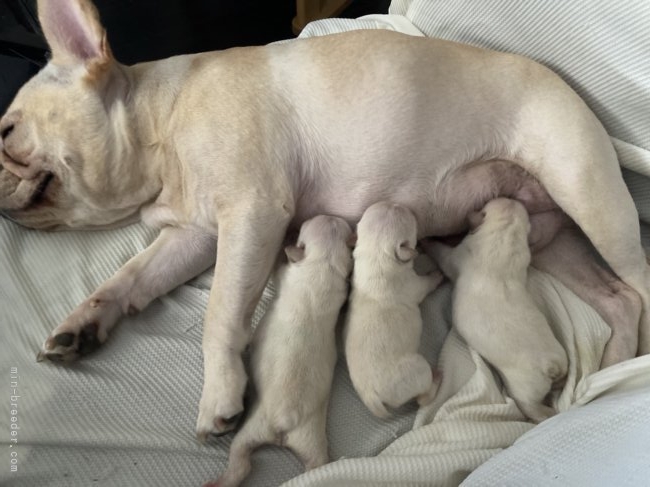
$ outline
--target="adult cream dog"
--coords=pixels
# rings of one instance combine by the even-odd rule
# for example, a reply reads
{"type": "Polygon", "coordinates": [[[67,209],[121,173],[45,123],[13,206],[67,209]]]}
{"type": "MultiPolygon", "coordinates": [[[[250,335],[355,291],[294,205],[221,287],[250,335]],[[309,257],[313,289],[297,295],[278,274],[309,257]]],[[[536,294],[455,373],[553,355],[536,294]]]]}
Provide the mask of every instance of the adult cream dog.
{"type": "Polygon", "coordinates": [[[568,366],[567,354],[552,332],[549,324],[527,290],[528,269],[531,258],[528,241],[530,225],[526,210],[519,202],[505,198],[497,198],[487,203],[482,211],[470,217],[471,232],[458,246],[452,248],[438,242],[428,243],[427,248],[445,274],[454,282],[452,312],[454,326],[469,345],[498,370],[511,396],[524,414],[536,422],[540,422],[555,414],[555,409],[543,403],[552,387],[566,377],[568,366]]]}
{"type": "Polygon", "coordinates": [[[297,245],[285,248],[290,262],[279,267],[275,277],[277,297],[256,330],[251,347],[251,374],[257,397],[248,417],[236,435],[231,445],[228,468],[213,486],[226,487],[239,485],[251,470],[251,452],[263,444],[271,443],[290,447],[309,470],[328,462],[326,422],[330,391],[337,357],[335,331],[340,309],[347,297],[348,289],[347,278],[352,268],[352,254],[348,245],[352,233],[348,224],[338,217],[317,216],[302,224],[297,245]]]}
{"type": "Polygon", "coordinates": [[[418,352],[422,327],[422,318],[419,306],[426,296],[438,287],[444,276],[437,270],[426,276],[417,275],[412,264],[417,254],[417,225],[415,217],[406,207],[388,202],[380,202],[372,205],[365,211],[357,227],[358,238],[354,252],[354,270],[348,308],[344,323],[343,341],[350,377],[355,389],[366,406],[378,417],[389,417],[386,406],[397,408],[414,398],[421,405],[429,404],[434,398],[439,384],[439,377],[435,377],[430,364],[418,352]]]}
{"type": "Polygon", "coordinates": [[[637,211],[622,179],[618,162],[605,130],[583,101],[553,72],[526,59],[439,40],[412,37],[385,31],[359,31],[274,45],[182,56],[128,67],[115,62],[94,6],[87,0],[39,0],[40,22],[52,51],[51,62],[20,90],[0,122],[2,164],[0,201],[8,217],[33,228],[109,228],[142,219],[163,229],[151,246],[131,260],[56,327],[42,346],[41,358],[70,361],[100,345],[123,313],[137,310],[212,265],[216,259],[215,276],[203,326],[204,384],[197,422],[198,437],[230,430],[243,408],[242,398],[247,380],[240,354],[248,342],[251,313],[264,287],[287,230],[318,214],[334,214],[354,224],[369,205],[386,198],[410,208],[417,218],[420,236],[448,235],[466,230],[466,214],[498,195],[523,201],[533,223],[558,206],[574,220],[618,277],[634,290],[633,297],[613,295],[622,306],[602,306],[611,284],[590,266],[586,271],[591,286],[583,286],[583,267],[547,266],[550,273],[559,274],[607,319],[611,326],[630,326],[629,340],[608,346],[609,356],[628,357],[638,352],[650,352],[650,274],[641,245],[637,211]],[[634,309],[637,321],[619,316],[619,309],[634,309]]]}

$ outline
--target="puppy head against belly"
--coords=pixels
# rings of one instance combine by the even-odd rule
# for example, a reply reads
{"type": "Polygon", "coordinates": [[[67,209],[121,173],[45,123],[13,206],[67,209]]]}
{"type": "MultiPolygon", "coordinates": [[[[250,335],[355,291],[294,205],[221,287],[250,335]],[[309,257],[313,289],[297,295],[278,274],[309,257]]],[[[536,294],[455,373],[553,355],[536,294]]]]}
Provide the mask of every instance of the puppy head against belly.
{"type": "Polygon", "coordinates": [[[500,232],[507,228],[520,232],[527,236],[530,230],[530,223],[527,211],[523,205],[515,200],[507,198],[497,198],[490,201],[479,212],[473,212],[468,215],[468,221],[470,229],[470,233],[489,233],[500,232]]]}
{"type": "Polygon", "coordinates": [[[316,261],[326,261],[336,269],[342,275],[347,277],[352,268],[352,260],[351,249],[353,233],[346,220],[333,216],[319,215],[303,223],[300,230],[296,245],[285,246],[285,252],[290,263],[306,263],[316,261]]]}
{"type": "Polygon", "coordinates": [[[522,269],[527,268],[530,261],[530,251],[528,243],[528,236],[530,229],[530,223],[527,212],[523,205],[517,201],[505,198],[498,198],[488,202],[481,211],[468,215],[471,230],[467,238],[461,243],[472,249],[471,258],[473,265],[488,268],[500,274],[507,273],[506,269],[522,269]]]}
{"type": "Polygon", "coordinates": [[[128,91],[128,81],[121,66],[114,60],[94,6],[86,0],[44,0],[38,2],[39,18],[52,53],[51,61],[22,87],[0,121],[0,211],[10,218],[26,226],[45,229],[75,227],[106,227],[130,221],[141,205],[154,195],[139,170],[125,108],[128,91]]]}
{"type": "Polygon", "coordinates": [[[354,257],[361,255],[372,255],[376,257],[384,257],[390,261],[395,261],[400,264],[411,263],[417,255],[415,248],[417,243],[417,221],[412,211],[401,205],[385,201],[372,204],[364,213],[357,227],[358,238],[354,257]]]}

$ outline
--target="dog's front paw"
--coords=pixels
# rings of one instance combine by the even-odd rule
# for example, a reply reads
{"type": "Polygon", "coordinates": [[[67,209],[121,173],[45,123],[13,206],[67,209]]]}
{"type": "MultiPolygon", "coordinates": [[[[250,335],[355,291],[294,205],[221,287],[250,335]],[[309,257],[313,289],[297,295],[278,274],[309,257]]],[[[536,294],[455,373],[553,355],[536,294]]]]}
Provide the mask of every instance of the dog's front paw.
{"type": "Polygon", "coordinates": [[[37,355],[37,361],[49,360],[55,362],[70,362],[90,353],[100,347],[107,340],[108,332],[117,320],[121,313],[116,303],[95,298],[91,298],[83,303],[59,326],[55,329],[45,341],[41,350],[37,355]]]}
{"type": "Polygon", "coordinates": [[[204,384],[202,397],[200,402],[196,430],[197,438],[201,443],[205,442],[210,434],[214,434],[218,436],[225,434],[235,429],[244,410],[243,401],[247,378],[240,355],[230,354],[218,361],[218,366],[210,370],[206,367],[204,384]]]}

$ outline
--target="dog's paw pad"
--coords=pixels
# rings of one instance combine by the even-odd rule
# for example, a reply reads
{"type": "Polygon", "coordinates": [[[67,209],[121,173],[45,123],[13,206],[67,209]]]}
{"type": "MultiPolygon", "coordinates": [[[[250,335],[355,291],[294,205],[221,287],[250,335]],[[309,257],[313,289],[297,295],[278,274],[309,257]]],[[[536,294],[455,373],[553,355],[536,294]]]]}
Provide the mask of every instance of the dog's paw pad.
{"type": "Polygon", "coordinates": [[[99,333],[99,324],[95,322],[91,322],[86,324],[76,333],[66,331],[49,337],[46,341],[42,350],[37,354],[37,361],[48,360],[54,362],[70,362],[90,353],[100,347],[103,342],[100,338],[99,333]]]}
{"type": "Polygon", "coordinates": [[[63,334],[59,334],[54,337],[54,342],[58,345],[65,347],[68,347],[72,345],[76,336],[72,333],[61,333],[63,334]]]}
{"type": "Polygon", "coordinates": [[[79,334],[78,349],[79,354],[85,355],[95,350],[101,346],[101,342],[98,336],[98,328],[99,328],[97,323],[89,323],[82,328],[79,334]]]}

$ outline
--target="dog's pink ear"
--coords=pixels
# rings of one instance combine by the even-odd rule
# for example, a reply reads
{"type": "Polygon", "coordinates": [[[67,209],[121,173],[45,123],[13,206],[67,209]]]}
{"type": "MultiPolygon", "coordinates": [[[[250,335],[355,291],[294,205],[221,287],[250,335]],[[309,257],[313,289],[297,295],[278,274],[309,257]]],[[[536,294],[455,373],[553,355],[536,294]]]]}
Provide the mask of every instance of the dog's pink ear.
{"type": "Polygon", "coordinates": [[[44,34],[52,52],[52,62],[61,65],[73,65],[84,64],[90,69],[105,65],[113,59],[107,40],[106,33],[99,20],[99,16],[96,7],[88,0],[38,0],[38,15],[44,34]]]}
{"type": "Polygon", "coordinates": [[[396,259],[402,263],[406,263],[414,259],[418,255],[418,251],[408,245],[410,244],[406,241],[403,241],[396,247],[395,254],[396,259]]]}
{"type": "Polygon", "coordinates": [[[304,245],[292,245],[285,247],[284,251],[290,263],[295,263],[299,262],[304,259],[305,255],[305,249],[304,245]]]}
{"type": "Polygon", "coordinates": [[[472,211],[467,217],[470,230],[470,233],[474,233],[478,227],[482,224],[484,220],[486,215],[485,211],[472,211]]]}

